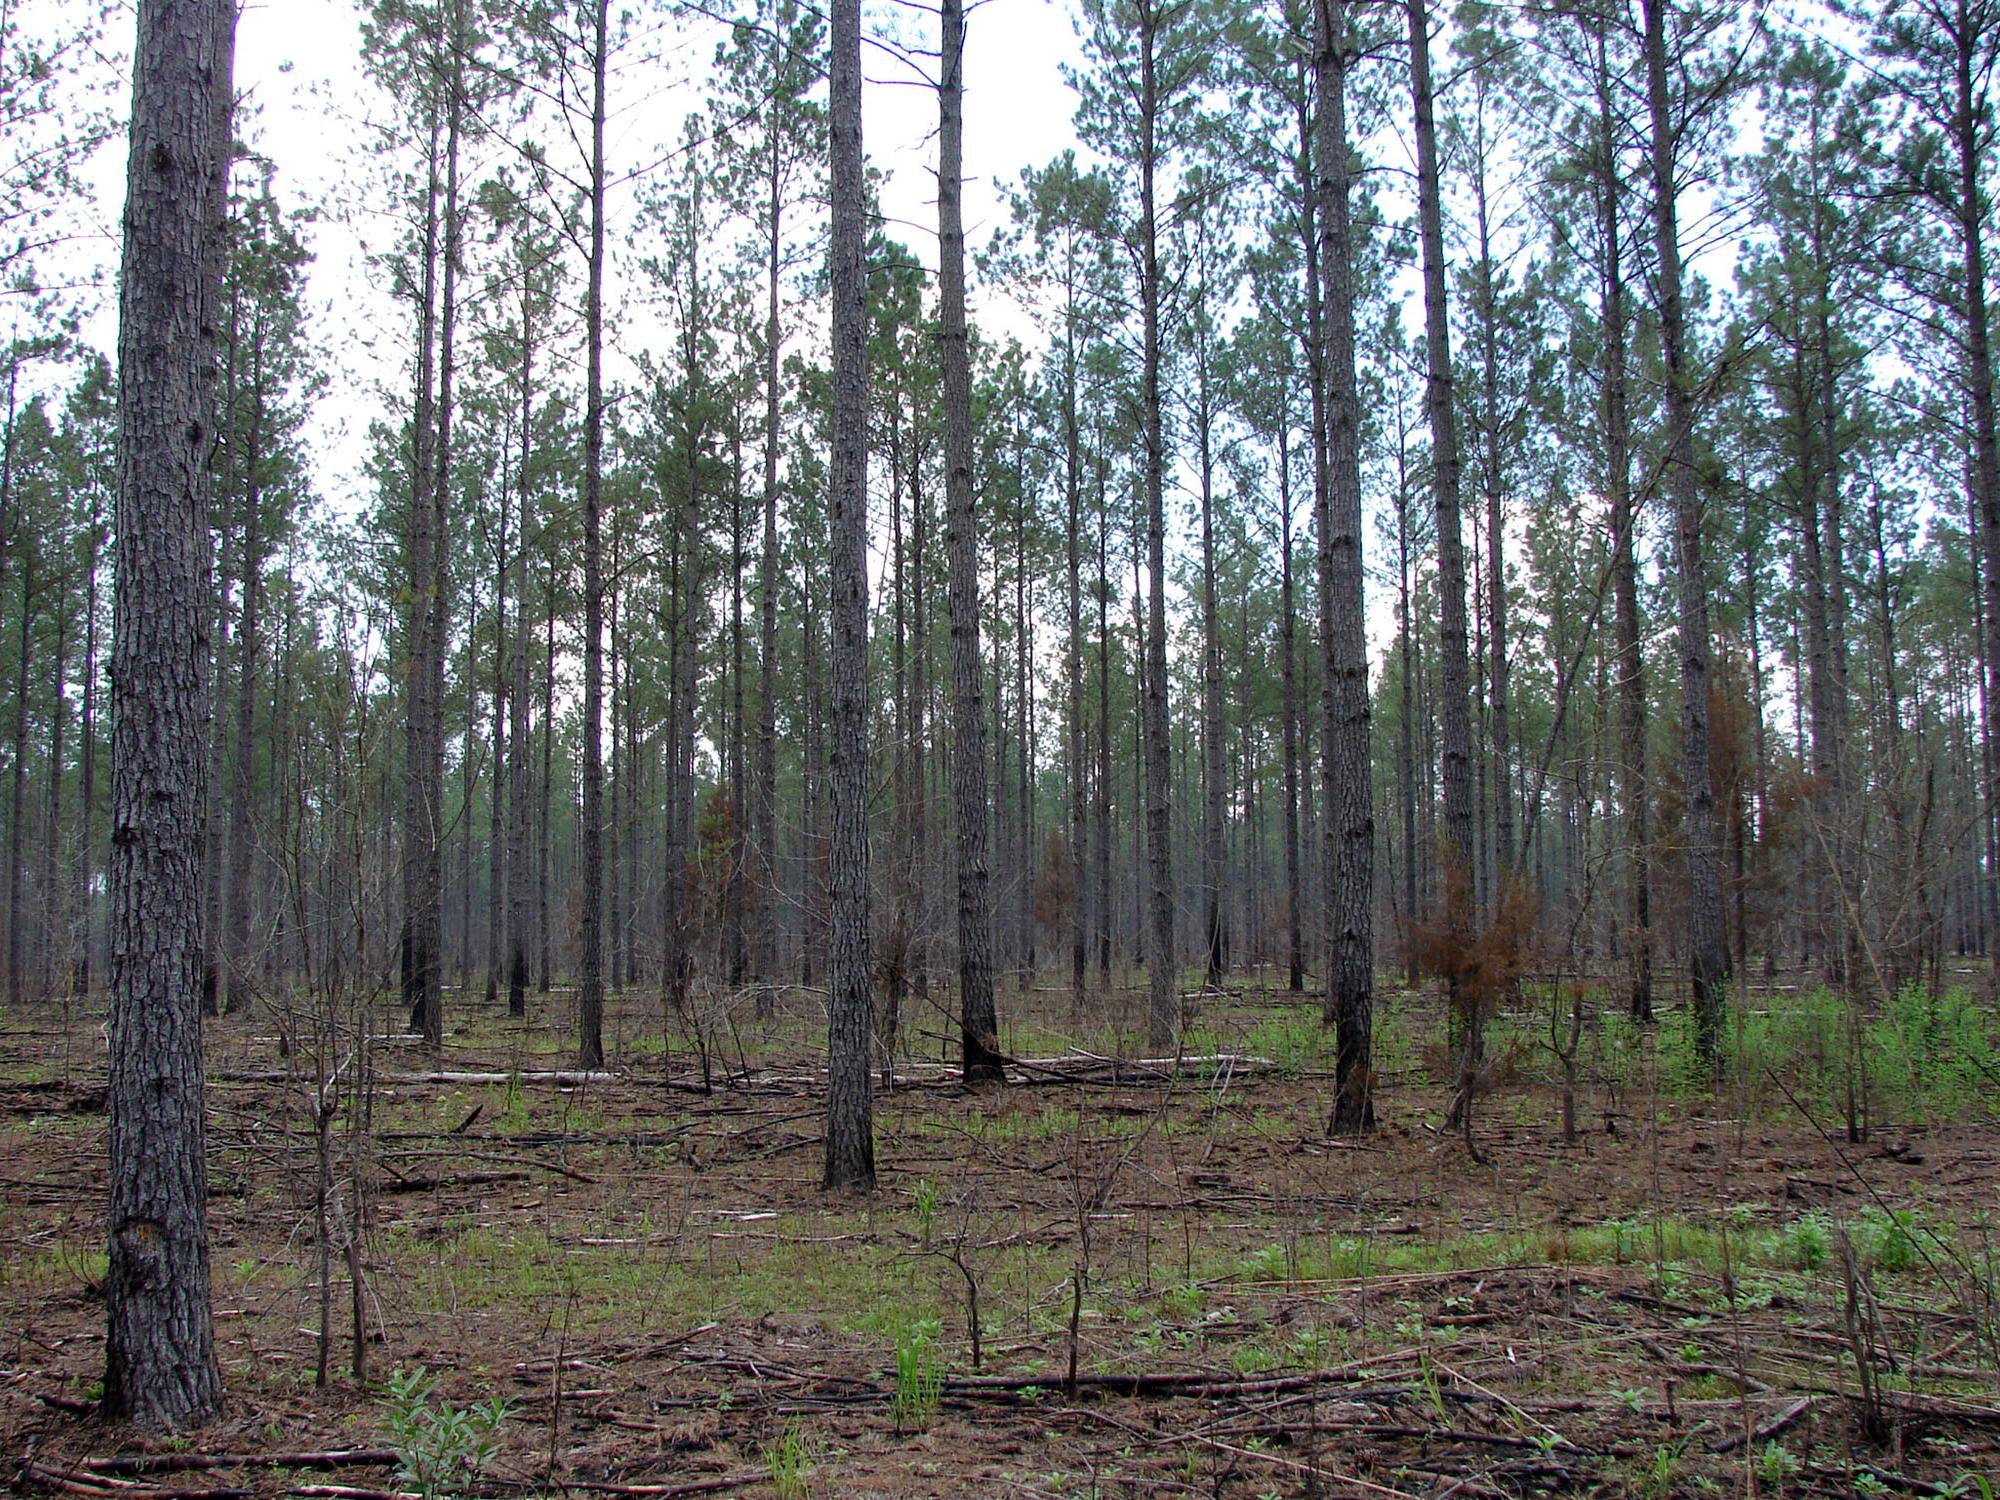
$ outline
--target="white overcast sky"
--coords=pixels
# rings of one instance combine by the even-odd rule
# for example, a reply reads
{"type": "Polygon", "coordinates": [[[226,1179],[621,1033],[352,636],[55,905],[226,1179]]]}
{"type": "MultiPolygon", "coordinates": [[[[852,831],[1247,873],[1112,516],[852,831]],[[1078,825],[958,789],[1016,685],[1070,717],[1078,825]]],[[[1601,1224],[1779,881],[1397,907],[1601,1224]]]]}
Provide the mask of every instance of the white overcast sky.
{"type": "MultiPolygon", "coordinates": [[[[235,75],[252,143],[276,164],[279,199],[288,208],[311,206],[322,212],[306,234],[316,257],[308,280],[314,334],[340,370],[314,424],[321,492],[344,511],[358,504],[366,424],[380,410],[373,393],[400,382],[405,329],[366,261],[366,246],[385,244],[391,229],[369,219],[380,207],[361,187],[382,107],[361,69],[359,0],[253,0],[241,13],[235,75]]],[[[1075,28],[1062,0],[986,0],[969,21],[965,158],[968,243],[981,247],[1004,219],[995,180],[1014,181],[1024,166],[1044,163],[1071,143],[1072,96],[1059,67],[1077,54],[1075,28]]],[[[884,172],[883,205],[889,232],[934,264],[935,99],[889,52],[871,47],[865,57],[865,140],[871,164],[884,172]]],[[[615,175],[680,137],[682,119],[699,106],[720,30],[705,26],[665,38],[663,63],[614,81],[607,149],[615,175]]],[[[92,160],[97,235],[77,242],[69,270],[95,269],[110,287],[125,164],[122,135],[92,160]]],[[[107,352],[115,346],[115,299],[106,290],[84,325],[88,341],[107,352]]],[[[646,338],[613,324],[614,365],[630,361],[646,338]]],[[[130,11],[113,16],[107,41],[121,59],[130,55],[130,11]]],[[[908,25],[906,9],[870,6],[869,25],[908,25]]],[[[116,87],[120,114],[128,104],[129,79],[107,75],[92,87],[116,87]]],[[[613,218],[634,208],[630,193],[610,206],[613,218]]]]}

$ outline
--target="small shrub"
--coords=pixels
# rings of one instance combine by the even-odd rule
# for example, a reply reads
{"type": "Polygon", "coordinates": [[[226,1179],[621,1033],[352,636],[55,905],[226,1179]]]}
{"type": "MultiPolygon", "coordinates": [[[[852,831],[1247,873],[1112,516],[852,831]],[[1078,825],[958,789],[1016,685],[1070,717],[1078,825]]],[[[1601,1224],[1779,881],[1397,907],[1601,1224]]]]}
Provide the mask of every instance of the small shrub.
{"type": "Polygon", "coordinates": [[[510,1413],[510,1404],[500,1397],[464,1409],[433,1399],[437,1383],[423,1366],[407,1371],[399,1369],[387,1381],[389,1443],[398,1456],[400,1478],[428,1500],[468,1493],[498,1451],[497,1430],[510,1413]]]}
{"type": "Polygon", "coordinates": [[[1792,1267],[1805,1272],[1815,1271],[1824,1263],[1829,1247],[1829,1236],[1825,1220],[1817,1215],[1810,1215],[1797,1220],[1786,1226],[1782,1236],[1782,1247],[1785,1259],[1792,1267]]]}

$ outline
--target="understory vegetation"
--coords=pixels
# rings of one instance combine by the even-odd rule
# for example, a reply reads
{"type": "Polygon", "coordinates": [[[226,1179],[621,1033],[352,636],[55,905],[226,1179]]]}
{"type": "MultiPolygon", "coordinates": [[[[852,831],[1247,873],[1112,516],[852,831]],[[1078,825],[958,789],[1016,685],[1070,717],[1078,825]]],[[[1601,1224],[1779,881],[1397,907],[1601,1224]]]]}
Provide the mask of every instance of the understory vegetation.
{"type": "MultiPolygon", "coordinates": [[[[364,1010],[326,1033],[367,1044],[369,1082],[347,1093],[323,1154],[315,1045],[266,1015],[211,1028],[216,1300],[231,1414],[201,1448],[237,1453],[248,1484],[315,1493],[302,1453],[375,1463],[410,1494],[699,1493],[698,1483],[781,1497],[944,1494],[991,1482],[1028,1496],[1434,1494],[1454,1483],[1505,1494],[1557,1488],[1615,1496],[1945,1494],[1975,1497],[2000,1453],[2000,1121],[1994,1117],[1994,1018],[1967,978],[1933,999],[1916,990],[1858,1009],[1817,985],[1744,991],[1714,1085],[1678,1012],[1646,1028],[1588,989],[1569,1145],[1548,1018],[1577,1004],[1575,988],[1529,982],[1490,1015],[1476,1163],[1441,1125],[1456,1076],[1446,1013],[1430,989],[1385,991],[1377,1015],[1379,1132],[1364,1141],[1327,1140],[1322,1129],[1332,1044],[1313,998],[1255,981],[1207,996],[1183,1058],[1103,1073],[1144,1028],[1143,992],[1113,991],[1079,1026],[1062,996],[1012,995],[1001,1049],[1025,1064],[1004,1092],[961,1090],[947,1045],[912,1027],[878,1103],[880,1190],[869,1199],[827,1199],[816,1189],[818,1004],[805,993],[661,1031],[644,1002],[613,1006],[611,1072],[566,1071],[573,1020],[559,995],[518,1023],[455,1003],[444,1054],[432,1057],[364,1010]],[[355,1286],[314,1228],[354,1226],[367,1379],[352,1381],[355,1286]]],[[[102,1092],[90,1078],[98,1036],[51,1010],[0,1031],[0,1316],[13,1333],[4,1423],[24,1476],[114,1477],[61,1408],[94,1396],[94,1288],[104,1269],[92,1200],[102,1092]]]]}

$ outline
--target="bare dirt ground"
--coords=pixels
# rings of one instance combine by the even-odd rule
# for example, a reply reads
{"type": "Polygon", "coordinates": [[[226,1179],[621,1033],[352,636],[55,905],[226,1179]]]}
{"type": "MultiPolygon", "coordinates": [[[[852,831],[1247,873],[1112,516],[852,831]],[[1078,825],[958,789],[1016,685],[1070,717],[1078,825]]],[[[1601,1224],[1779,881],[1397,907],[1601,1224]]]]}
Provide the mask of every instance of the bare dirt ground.
{"type": "Polygon", "coordinates": [[[1858,1142],[1826,1096],[1744,1068],[1721,1092],[1680,1088],[1653,1032],[1616,1033],[1581,1060],[1577,1143],[1566,1146],[1538,1018],[1517,1016],[1467,1145],[1436,1130],[1445,1102],[1435,1002],[1392,994],[1382,1024],[1381,1132],[1363,1142],[1325,1139],[1326,1055],[1310,999],[1253,986],[1205,1001],[1194,1048],[1236,1061],[1114,1071],[1100,1059],[1134,1050],[1137,996],[1077,1027],[1062,991],[1011,997],[1015,1086],[968,1095],[942,1067],[942,1017],[913,1004],[895,1088],[878,1095],[879,1192],[859,1199],[819,1191],[818,999],[794,990],[770,1017],[716,1002],[702,1049],[660,1047],[657,1005],[636,992],[614,1005],[609,1076],[568,1076],[568,998],[537,995],[524,1023],[454,993],[443,1055],[380,1034],[357,1089],[355,1017],[328,1028],[266,1008],[210,1026],[213,1262],[226,1414],[191,1440],[147,1438],[106,1426],[90,1410],[101,1368],[102,1016],[10,1012],[0,1030],[0,1470],[19,1490],[119,1496],[486,1494],[1029,1496],[1965,1494],[2000,1472],[2000,1336],[1995,1323],[2000,1087],[1877,1110],[1858,1142]],[[483,1474],[398,1475],[425,1430],[455,1465],[451,1426],[494,1397],[508,1403],[483,1474]],[[347,1232],[358,1217],[367,1381],[356,1382],[347,1232]],[[421,1367],[437,1382],[398,1419],[383,1382],[421,1367]]]}

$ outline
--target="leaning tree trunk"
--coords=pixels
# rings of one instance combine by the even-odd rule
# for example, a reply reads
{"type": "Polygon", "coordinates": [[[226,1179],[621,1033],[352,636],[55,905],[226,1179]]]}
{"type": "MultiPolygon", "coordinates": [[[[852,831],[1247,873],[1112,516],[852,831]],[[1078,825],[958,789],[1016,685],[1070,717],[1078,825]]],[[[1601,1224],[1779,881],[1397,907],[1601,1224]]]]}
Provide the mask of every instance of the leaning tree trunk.
{"type": "Polygon", "coordinates": [[[114,646],[109,1083],[109,1256],[104,1284],[107,1336],[103,1402],[106,1415],[151,1427],[185,1428],[212,1415],[222,1395],[209,1302],[204,1095],[199,1008],[204,942],[199,870],[204,845],[208,713],[208,463],[212,434],[221,211],[228,157],[234,7],[226,0],[141,0],[138,10],[120,316],[120,393],[114,646]]]}

